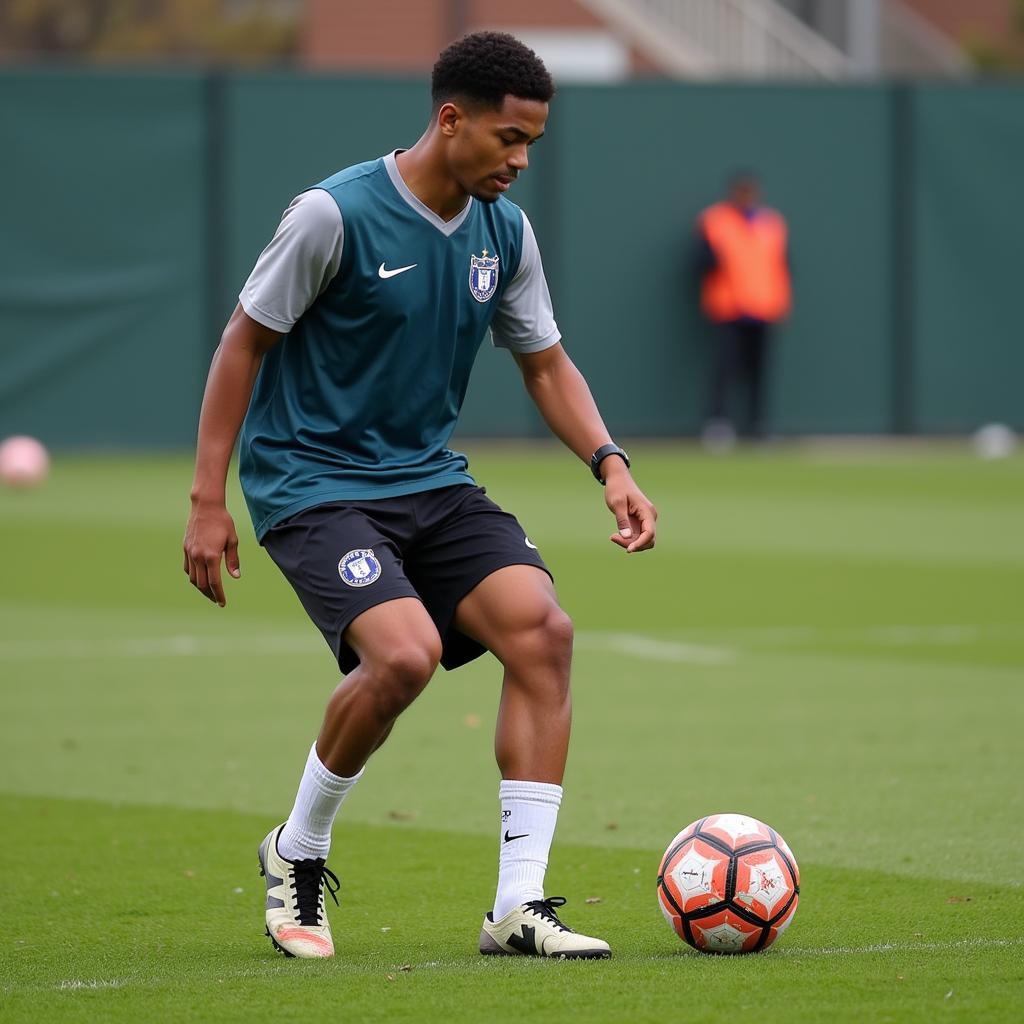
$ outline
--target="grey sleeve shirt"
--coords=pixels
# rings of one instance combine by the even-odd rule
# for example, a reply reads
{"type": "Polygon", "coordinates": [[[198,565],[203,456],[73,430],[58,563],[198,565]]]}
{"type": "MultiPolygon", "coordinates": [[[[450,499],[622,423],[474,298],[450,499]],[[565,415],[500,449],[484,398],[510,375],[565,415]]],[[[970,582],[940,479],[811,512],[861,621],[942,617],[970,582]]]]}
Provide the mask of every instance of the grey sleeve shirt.
{"type": "MultiPolygon", "coordinates": [[[[273,238],[258,259],[238,298],[242,308],[250,317],[273,331],[287,333],[328,285],[340,268],[344,242],[344,221],[336,201],[323,189],[315,188],[298,195],[287,208],[273,238]]],[[[501,298],[490,328],[494,346],[522,353],[538,352],[555,344],[562,338],[553,317],[551,301],[534,232],[527,217],[523,213],[523,243],[519,266],[501,298]]]]}
{"type": "Polygon", "coordinates": [[[505,290],[491,325],[492,340],[495,346],[524,354],[541,351],[559,342],[561,335],[554,320],[551,299],[544,273],[540,253],[530,221],[523,212],[523,230],[522,253],[519,266],[511,282],[505,290]]]}
{"type": "Polygon", "coordinates": [[[332,196],[322,189],[312,189],[297,196],[287,208],[273,237],[258,259],[239,296],[241,307],[253,319],[276,332],[287,333],[337,274],[341,261],[344,238],[342,214],[332,196]]]}

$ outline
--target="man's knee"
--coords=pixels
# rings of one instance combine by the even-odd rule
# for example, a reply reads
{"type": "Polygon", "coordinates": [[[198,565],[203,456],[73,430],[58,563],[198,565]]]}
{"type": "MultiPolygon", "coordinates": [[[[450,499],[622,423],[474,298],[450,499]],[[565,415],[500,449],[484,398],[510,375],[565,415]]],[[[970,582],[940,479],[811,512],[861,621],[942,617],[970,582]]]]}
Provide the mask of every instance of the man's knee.
{"type": "Polygon", "coordinates": [[[571,618],[553,601],[542,604],[523,624],[521,628],[510,635],[501,658],[508,668],[521,672],[542,667],[564,677],[567,689],[572,652],[574,632],[571,618]]]}
{"type": "Polygon", "coordinates": [[[416,640],[406,640],[376,654],[361,665],[366,670],[366,684],[370,686],[378,708],[384,718],[394,718],[411,704],[427,685],[438,665],[441,655],[441,640],[435,637],[416,640]]]}
{"type": "Polygon", "coordinates": [[[571,618],[556,604],[552,603],[542,625],[543,642],[557,658],[571,659],[574,636],[574,628],[571,618]]]}

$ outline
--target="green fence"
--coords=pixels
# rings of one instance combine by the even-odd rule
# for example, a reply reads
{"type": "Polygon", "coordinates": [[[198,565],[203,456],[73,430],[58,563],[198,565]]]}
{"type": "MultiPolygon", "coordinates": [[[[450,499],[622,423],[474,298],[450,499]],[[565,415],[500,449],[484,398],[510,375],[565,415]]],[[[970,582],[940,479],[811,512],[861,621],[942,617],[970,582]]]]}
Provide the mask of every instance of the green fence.
{"type": "MultiPolygon", "coordinates": [[[[639,83],[616,87],[566,86],[554,102],[546,136],[514,194],[535,223],[567,348],[588,377],[613,430],[621,436],[687,434],[699,428],[711,338],[696,311],[697,289],[690,263],[693,218],[719,196],[724,175],[740,165],[760,172],[767,197],[791,222],[796,311],[779,336],[772,382],[773,421],[779,432],[960,432],[994,419],[1024,428],[1024,339],[1018,307],[1024,215],[1017,192],[1024,160],[1024,88],[1010,85],[906,86],[690,85],[639,83]]],[[[425,82],[304,76],[299,74],[133,73],[27,69],[0,72],[0,133],[5,149],[0,204],[0,434],[30,432],[55,445],[190,445],[209,356],[247,272],[293,194],[340,167],[415,141],[426,124],[429,102],[425,82]]],[[[507,354],[483,349],[460,429],[464,436],[527,436],[542,432],[507,354]]]]}

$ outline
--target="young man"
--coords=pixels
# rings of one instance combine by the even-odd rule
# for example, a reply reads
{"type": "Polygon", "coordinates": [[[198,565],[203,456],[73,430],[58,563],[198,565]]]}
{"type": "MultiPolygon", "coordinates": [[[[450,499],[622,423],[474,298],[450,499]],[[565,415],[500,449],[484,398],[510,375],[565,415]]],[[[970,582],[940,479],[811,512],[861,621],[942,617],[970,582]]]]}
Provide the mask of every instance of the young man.
{"type": "Polygon", "coordinates": [[[630,477],[627,455],[611,442],[586,384],[561,347],[534,234],[523,212],[502,196],[528,162],[527,148],[542,136],[554,85],[537,55],[507,34],[481,33],[464,38],[441,54],[432,74],[432,122],[414,148],[343,170],[295,198],[247,281],[213,360],[200,419],[196,470],[184,547],[188,578],[211,602],[226,604],[219,563],[239,577],[238,539],[225,503],[225,472],[241,425],[241,480],[258,538],[288,579],[347,674],[330,699],[288,820],[265,837],[258,854],[267,885],[266,928],[276,948],[299,958],[334,955],[324,905],[324,886],[334,895],[338,880],[325,865],[334,818],[372,752],[384,742],[396,718],[425,687],[439,663],[451,670],[489,649],[505,669],[494,748],[502,777],[498,890],[480,933],[481,953],[586,958],[609,957],[607,942],[571,932],[555,913],[565,900],[544,897],[544,876],[558,811],[570,729],[571,622],[559,607],[548,571],[516,520],[489,500],[468,474],[466,457],[447,448],[478,348],[489,327],[496,345],[510,349],[533,399],[553,431],[601,480],[618,528],[610,539],[631,553],[654,546],[656,511],[630,477]]]}

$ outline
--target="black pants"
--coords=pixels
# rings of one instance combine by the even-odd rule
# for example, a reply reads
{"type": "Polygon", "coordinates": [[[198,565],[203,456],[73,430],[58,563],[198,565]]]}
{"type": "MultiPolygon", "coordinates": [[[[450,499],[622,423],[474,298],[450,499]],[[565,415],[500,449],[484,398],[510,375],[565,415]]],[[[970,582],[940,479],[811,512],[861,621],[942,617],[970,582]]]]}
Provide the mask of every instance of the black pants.
{"type": "Polygon", "coordinates": [[[766,432],[765,405],[764,393],[771,336],[771,325],[760,321],[734,321],[714,325],[713,352],[707,416],[712,420],[734,420],[729,410],[734,404],[736,393],[740,392],[743,407],[742,416],[737,417],[738,432],[745,436],[757,438],[764,437],[766,432]]]}

